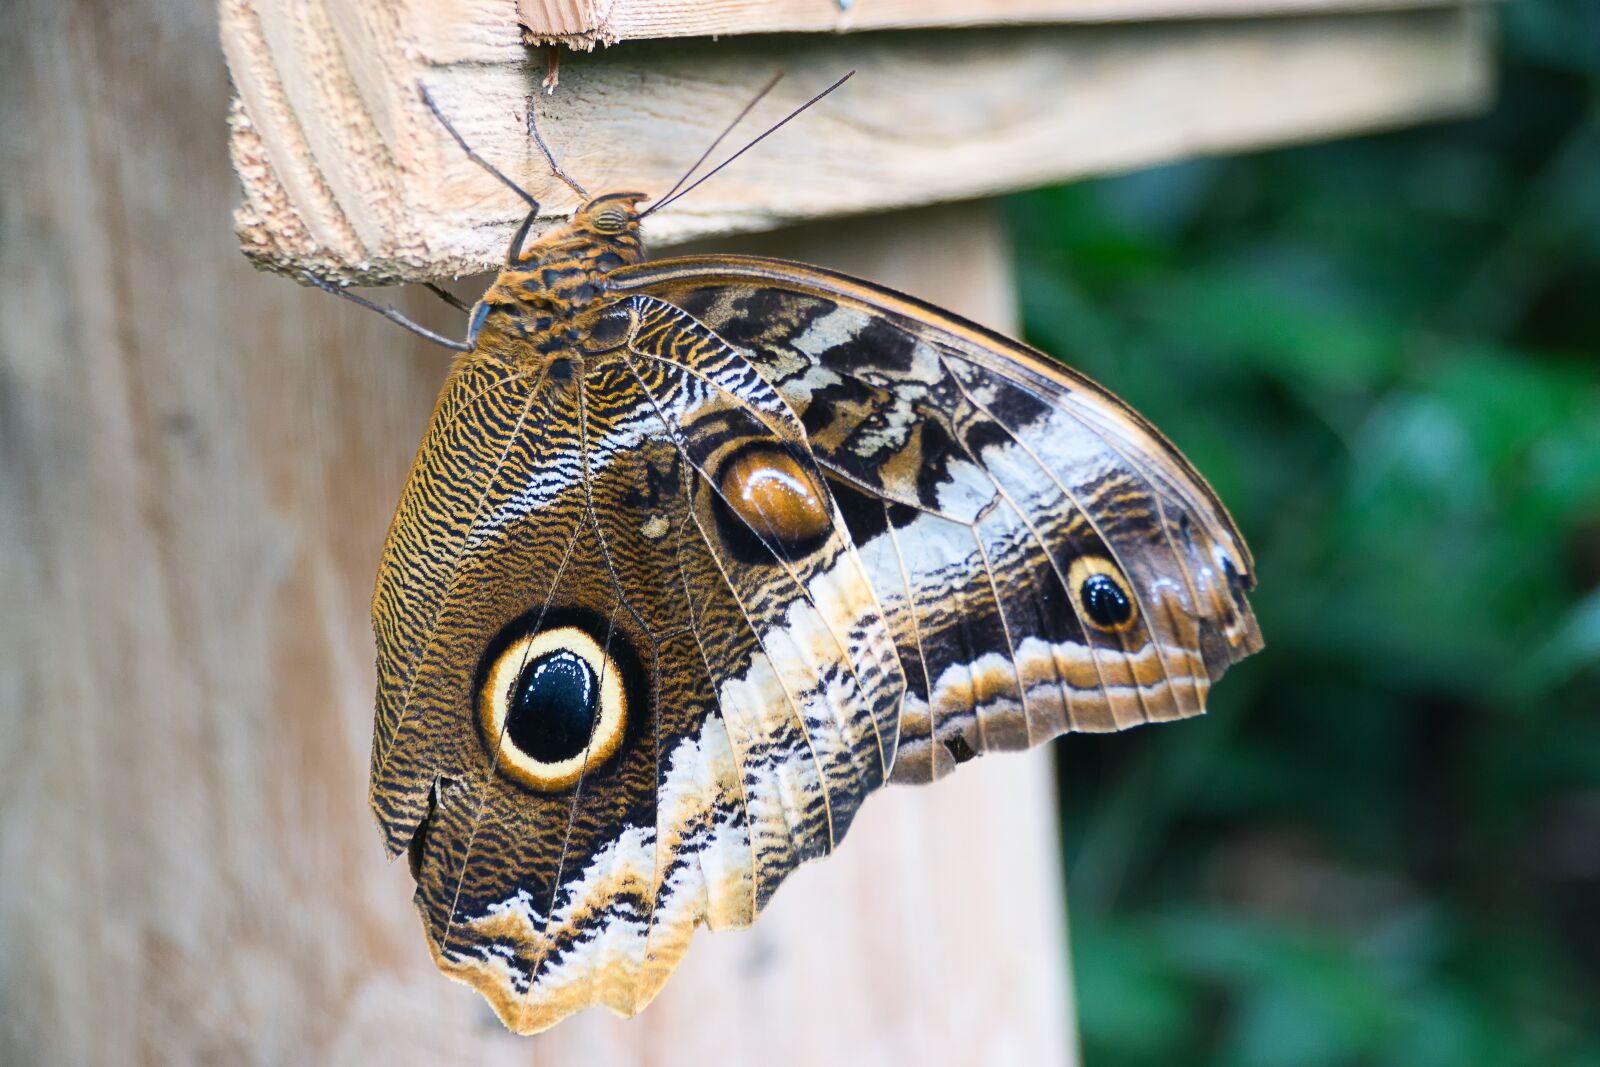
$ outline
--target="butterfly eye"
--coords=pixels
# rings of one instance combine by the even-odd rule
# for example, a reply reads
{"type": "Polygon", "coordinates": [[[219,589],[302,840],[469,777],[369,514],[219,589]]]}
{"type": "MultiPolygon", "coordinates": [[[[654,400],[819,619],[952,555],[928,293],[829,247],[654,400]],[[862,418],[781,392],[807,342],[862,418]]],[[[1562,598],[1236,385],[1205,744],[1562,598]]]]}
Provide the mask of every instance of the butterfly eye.
{"type": "Polygon", "coordinates": [[[1073,561],[1067,578],[1079,615],[1091,626],[1104,632],[1121,633],[1131,628],[1137,616],[1135,602],[1127,582],[1118,568],[1103,556],[1085,556],[1073,561]]]}
{"type": "Polygon", "coordinates": [[[594,228],[602,234],[617,234],[622,232],[627,228],[628,220],[628,213],[620,207],[612,206],[601,208],[594,213],[592,220],[594,228]]]}
{"type": "Polygon", "coordinates": [[[758,446],[738,453],[726,463],[719,478],[722,500],[735,517],[757,537],[770,544],[775,542],[793,556],[818,546],[831,530],[832,520],[828,500],[813,476],[791,455],[776,447],[758,446]]]}
{"type": "Polygon", "coordinates": [[[587,631],[575,626],[562,626],[517,637],[506,644],[489,665],[479,695],[479,715],[483,736],[492,754],[498,747],[500,769],[515,780],[542,793],[572,788],[583,774],[592,772],[616,754],[626,731],[628,712],[626,690],[617,664],[587,631]]]}

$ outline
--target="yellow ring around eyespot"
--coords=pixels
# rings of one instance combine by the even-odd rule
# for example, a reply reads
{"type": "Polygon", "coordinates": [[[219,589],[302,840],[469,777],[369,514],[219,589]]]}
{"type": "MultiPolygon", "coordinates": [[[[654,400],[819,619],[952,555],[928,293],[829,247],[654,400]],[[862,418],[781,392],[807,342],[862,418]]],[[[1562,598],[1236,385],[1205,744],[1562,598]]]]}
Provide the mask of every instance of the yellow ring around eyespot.
{"type": "Polygon", "coordinates": [[[616,661],[609,658],[591,635],[578,627],[566,626],[518,638],[507,646],[490,666],[478,696],[480,723],[491,754],[498,747],[500,769],[511,778],[532,789],[543,792],[563,791],[575,785],[580,777],[606,762],[620,748],[627,726],[626,692],[616,661]],[[525,665],[558,650],[567,650],[585,660],[600,682],[599,716],[586,749],[560,761],[544,761],[533,758],[514,744],[505,728],[512,689],[525,665]]]}
{"type": "Polygon", "coordinates": [[[1067,582],[1072,600],[1080,618],[1084,624],[1100,632],[1109,633],[1122,633],[1131,629],[1139,619],[1138,602],[1121,570],[1110,560],[1103,556],[1080,556],[1071,563],[1067,577],[1067,582]],[[1096,574],[1105,575],[1111,579],[1128,602],[1130,609],[1127,619],[1111,626],[1103,625],[1090,616],[1082,599],[1082,586],[1086,580],[1096,574]]]}

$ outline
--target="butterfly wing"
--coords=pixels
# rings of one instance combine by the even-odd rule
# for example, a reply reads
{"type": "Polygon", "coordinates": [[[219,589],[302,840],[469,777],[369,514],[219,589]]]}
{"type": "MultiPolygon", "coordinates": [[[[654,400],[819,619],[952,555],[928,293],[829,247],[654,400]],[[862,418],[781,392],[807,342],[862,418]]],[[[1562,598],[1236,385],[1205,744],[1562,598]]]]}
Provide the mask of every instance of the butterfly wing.
{"type": "Polygon", "coordinates": [[[677,308],[735,348],[802,423],[815,460],[825,472],[895,638],[907,686],[894,779],[925,782],[984,750],[1024,748],[1069,730],[1107,730],[1201,713],[1211,682],[1262,643],[1245,595],[1253,587],[1252,558],[1223,506],[1201,476],[1159,432],[1109,392],[1031,349],[909,297],[813,267],[754,258],[719,256],[649,262],[609,276],[616,293],[677,308]]]}
{"type": "Polygon", "coordinates": [[[718,929],[749,925],[790,870],[838,844],[863,798],[887,779],[928,781],[983,750],[1026,747],[1069,729],[1099,730],[1199,713],[1211,680],[1260,643],[1245,596],[1252,582],[1249,554],[1211,490],[1164,438],[1108,393],[1016,344],[899,295],[799,265],[724,257],[643,265],[609,276],[619,301],[595,326],[593,347],[520,370],[474,353],[460,360],[445,387],[392,526],[374,601],[380,680],[371,801],[392,853],[408,849],[429,944],[441,969],[477,987],[511,1029],[533,1033],[590,1004],[631,1014],[658,992],[700,921],[718,929]],[[577,732],[529,728],[528,708],[588,708],[577,732]]]}
{"type": "Polygon", "coordinates": [[[429,944],[440,969],[477,987],[511,1029],[529,1034],[595,1003],[629,1015],[650,1000],[679,960],[697,923],[723,929],[748,925],[791,869],[837,844],[863,797],[888,776],[904,686],[893,641],[837,507],[824,493],[801,539],[744,523],[726,495],[755,457],[821,487],[801,426],[741,358],[680,315],[646,325],[631,306],[620,306],[616,345],[519,371],[477,354],[458,360],[421,447],[390,532],[373,604],[380,672],[370,800],[392,854],[408,849],[429,944]],[[576,707],[582,731],[554,729],[576,707]]]}

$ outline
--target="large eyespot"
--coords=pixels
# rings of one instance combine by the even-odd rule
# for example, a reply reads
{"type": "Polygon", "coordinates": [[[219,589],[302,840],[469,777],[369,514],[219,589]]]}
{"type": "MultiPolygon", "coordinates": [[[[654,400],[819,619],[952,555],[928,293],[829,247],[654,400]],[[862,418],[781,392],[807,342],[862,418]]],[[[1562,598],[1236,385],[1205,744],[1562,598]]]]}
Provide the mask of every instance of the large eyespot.
{"type": "Polygon", "coordinates": [[[1110,560],[1102,556],[1084,556],[1073,561],[1068,574],[1068,583],[1080,617],[1098,631],[1120,633],[1132,628],[1137,616],[1136,603],[1126,578],[1110,560]]]}
{"type": "Polygon", "coordinates": [[[777,446],[761,443],[736,452],[723,464],[718,480],[722,505],[748,532],[789,559],[797,558],[819,547],[833,528],[829,500],[813,475],[794,457],[777,446]]]}
{"type": "Polygon", "coordinates": [[[621,233],[627,228],[630,217],[630,212],[619,204],[602,206],[594,212],[591,218],[592,224],[597,231],[603,234],[612,235],[621,233]]]}
{"type": "Polygon", "coordinates": [[[629,712],[626,682],[616,658],[608,654],[588,631],[575,625],[562,625],[516,637],[505,643],[488,664],[480,686],[478,711],[482,736],[491,753],[498,747],[500,771],[530,788],[544,792],[566,791],[617,753],[626,732],[629,712]]]}

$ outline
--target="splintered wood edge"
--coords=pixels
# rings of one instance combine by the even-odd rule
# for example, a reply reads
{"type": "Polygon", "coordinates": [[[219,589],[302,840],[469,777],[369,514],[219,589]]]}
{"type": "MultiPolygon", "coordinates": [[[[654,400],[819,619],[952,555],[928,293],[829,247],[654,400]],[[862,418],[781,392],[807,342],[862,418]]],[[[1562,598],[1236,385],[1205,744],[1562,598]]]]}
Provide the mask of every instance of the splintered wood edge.
{"type": "MultiPolygon", "coordinates": [[[[665,190],[781,63],[788,77],[740,129],[750,136],[848,69],[859,71],[853,82],[681,201],[647,220],[646,237],[656,247],[712,235],[764,230],[799,221],[971,198],[1182,158],[1309,140],[1466,112],[1481,106],[1490,92],[1487,14],[1476,7],[1233,21],[879,33],[850,36],[642,42],[565,59],[557,93],[535,99],[541,130],[566,169],[593,192],[615,189],[665,190]]],[[[406,38],[404,21],[336,0],[278,8],[245,0],[223,0],[223,40],[239,97],[231,121],[233,158],[245,193],[235,220],[244,252],[265,269],[371,284],[465,275],[496,267],[521,212],[520,200],[467,159],[422,105],[416,86],[422,81],[469,142],[536,196],[553,219],[571,211],[576,196],[553,179],[524,131],[525,102],[547,74],[543,53],[518,44],[514,30],[473,38],[461,32],[428,50],[406,38]]]]}
{"type": "Polygon", "coordinates": [[[870,30],[1101,22],[1257,16],[1363,10],[1395,10],[1449,5],[1454,0],[515,0],[526,43],[557,43],[583,50],[624,41],[662,38],[802,32],[846,32],[870,30]]]}

